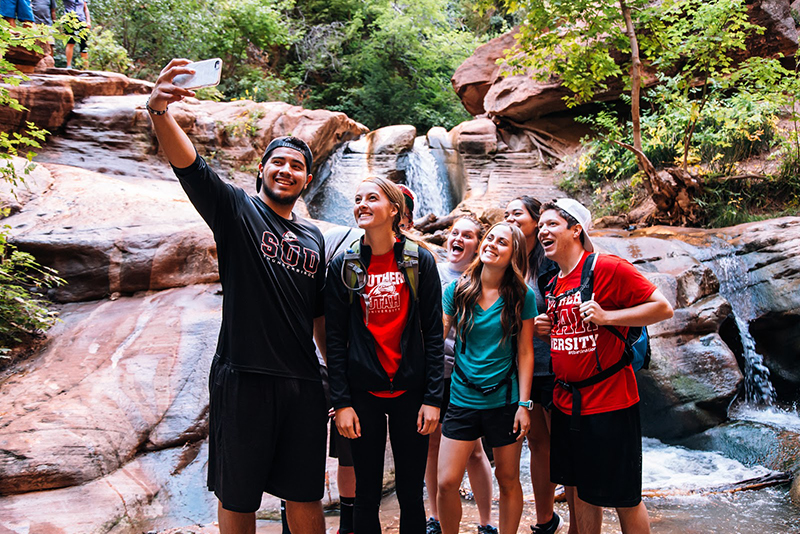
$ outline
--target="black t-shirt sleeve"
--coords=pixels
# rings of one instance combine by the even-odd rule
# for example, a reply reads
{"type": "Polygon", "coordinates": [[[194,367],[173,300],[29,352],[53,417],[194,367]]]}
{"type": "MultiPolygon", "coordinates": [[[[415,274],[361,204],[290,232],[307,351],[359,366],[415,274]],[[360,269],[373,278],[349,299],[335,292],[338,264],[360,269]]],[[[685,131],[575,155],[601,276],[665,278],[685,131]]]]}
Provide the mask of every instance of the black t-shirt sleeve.
{"type": "Polygon", "coordinates": [[[420,323],[424,345],[426,364],[425,390],[423,403],[432,406],[440,407],[442,401],[444,386],[444,348],[442,314],[442,296],[439,272],[431,253],[420,247],[419,257],[420,267],[419,286],[418,290],[420,323]]]}
{"type": "Polygon", "coordinates": [[[205,221],[216,234],[225,215],[235,214],[237,202],[235,190],[233,186],[222,181],[201,156],[196,155],[196,160],[187,168],[177,168],[173,166],[173,170],[189,199],[205,221]]]}

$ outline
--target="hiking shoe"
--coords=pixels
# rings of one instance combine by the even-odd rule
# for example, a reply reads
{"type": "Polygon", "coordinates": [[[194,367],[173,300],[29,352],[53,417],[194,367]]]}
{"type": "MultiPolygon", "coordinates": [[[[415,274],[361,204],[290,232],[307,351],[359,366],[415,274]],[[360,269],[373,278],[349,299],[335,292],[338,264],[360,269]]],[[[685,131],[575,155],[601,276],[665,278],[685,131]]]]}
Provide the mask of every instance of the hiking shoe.
{"type": "Polygon", "coordinates": [[[538,524],[530,526],[532,534],[554,534],[560,529],[563,524],[563,520],[554,510],[553,515],[550,521],[544,524],[538,524]]]}
{"type": "Polygon", "coordinates": [[[478,528],[478,534],[498,534],[498,529],[488,524],[486,525],[479,525],[478,528]]]}
{"type": "Polygon", "coordinates": [[[442,534],[441,526],[439,521],[432,517],[427,520],[426,525],[426,534],[442,534]]]}

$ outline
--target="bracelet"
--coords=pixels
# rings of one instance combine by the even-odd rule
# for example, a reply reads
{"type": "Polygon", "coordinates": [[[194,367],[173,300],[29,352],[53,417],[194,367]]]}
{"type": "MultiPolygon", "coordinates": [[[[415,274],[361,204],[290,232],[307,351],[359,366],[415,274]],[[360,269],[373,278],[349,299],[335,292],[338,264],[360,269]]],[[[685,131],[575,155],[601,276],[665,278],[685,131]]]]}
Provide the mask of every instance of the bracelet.
{"type": "Polygon", "coordinates": [[[163,115],[167,112],[168,108],[168,106],[163,110],[159,111],[154,109],[149,105],[150,100],[149,97],[146,103],[146,108],[149,113],[153,115],[157,115],[158,116],[163,115]]]}

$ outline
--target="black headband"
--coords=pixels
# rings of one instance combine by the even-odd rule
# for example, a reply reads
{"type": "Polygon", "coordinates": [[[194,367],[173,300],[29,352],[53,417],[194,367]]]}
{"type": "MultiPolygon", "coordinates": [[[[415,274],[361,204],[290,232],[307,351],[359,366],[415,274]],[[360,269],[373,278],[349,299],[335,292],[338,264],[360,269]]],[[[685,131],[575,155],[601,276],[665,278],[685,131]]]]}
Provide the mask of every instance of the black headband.
{"type": "MultiPolygon", "coordinates": [[[[267,147],[261,160],[262,165],[266,161],[271,152],[280,147],[285,147],[293,149],[303,154],[306,166],[306,174],[310,174],[313,162],[313,157],[310,149],[306,143],[301,139],[293,136],[285,136],[273,139],[267,147]]],[[[256,191],[259,192],[261,187],[262,181],[261,174],[259,173],[256,184],[256,191]]]]}

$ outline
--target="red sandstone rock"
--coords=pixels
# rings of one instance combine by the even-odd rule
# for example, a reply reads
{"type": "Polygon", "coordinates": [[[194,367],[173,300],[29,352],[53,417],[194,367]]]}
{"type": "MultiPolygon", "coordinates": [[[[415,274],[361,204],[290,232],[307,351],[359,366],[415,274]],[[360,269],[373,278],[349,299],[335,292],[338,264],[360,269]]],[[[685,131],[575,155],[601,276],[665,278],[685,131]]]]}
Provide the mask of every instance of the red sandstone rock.
{"type": "MultiPolygon", "coordinates": [[[[453,86],[465,107],[473,116],[487,113],[491,116],[505,117],[518,122],[524,122],[549,113],[560,111],[566,108],[563,98],[568,93],[557,80],[539,82],[523,75],[503,77],[496,61],[504,56],[504,50],[514,48],[516,28],[510,32],[492,40],[478,48],[456,71],[451,79],[453,86]]],[[[797,28],[790,14],[789,0],[755,0],[748,3],[748,11],[751,21],[765,28],[761,35],[752,35],[748,38],[746,50],[733,56],[739,61],[752,56],[775,57],[779,54],[792,57],[798,48],[797,28]]],[[[616,100],[624,89],[621,81],[610,80],[608,84],[608,90],[595,95],[594,101],[616,100]]],[[[646,87],[657,82],[645,64],[644,83],[646,87]]],[[[620,56],[619,61],[628,59],[620,56]]]]}
{"type": "Polygon", "coordinates": [[[60,301],[78,301],[102,298],[113,293],[127,293],[218,281],[216,250],[211,231],[197,213],[176,181],[153,180],[141,178],[123,180],[71,167],[52,165],[50,169],[56,180],[52,187],[29,202],[21,213],[4,220],[10,227],[11,240],[23,250],[33,253],[41,263],[55,268],[68,283],[52,291],[52,297],[60,301]]]}
{"type": "Polygon", "coordinates": [[[121,74],[106,72],[80,71],[69,71],[65,69],[49,69],[43,74],[30,74],[28,80],[17,86],[0,85],[8,89],[11,97],[16,99],[28,110],[19,112],[6,107],[0,107],[0,129],[7,131],[20,131],[28,120],[37,126],[52,131],[60,128],[78,100],[95,95],[148,94],[152,88],[151,83],[129,78],[121,74]]]}
{"type": "Polygon", "coordinates": [[[218,286],[197,285],[140,297],[69,305],[63,308],[60,323],[50,332],[51,342],[40,356],[22,364],[26,372],[18,372],[4,381],[0,396],[3,412],[0,422],[0,493],[5,495],[75,485],[110,474],[146,449],[159,449],[201,439],[206,434],[207,374],[218,332],[221,304],[218,286]]]}
{"type": "Polygon", "coordinates": [[[465,122],[458,125],[450,131],[451,145],[460,152],[472,154],[490,154],[497,151],[497,129],[495,124],[491,120],[483,118],[465,122]]]}
{"type": "Polygon", "coordinates": [[[474,116],[481,115],[486,112],[484,108],[484,98],[492,85],[496,80],[499,67],[495,62],[503,57],[506,50],[514,48],[516,44],[515,34],[517,27],[510,32],[502,35],[477,48],[471,57],[467,58],[458,68],[451,79],[453,87],[468,112],[474,116]]]}

